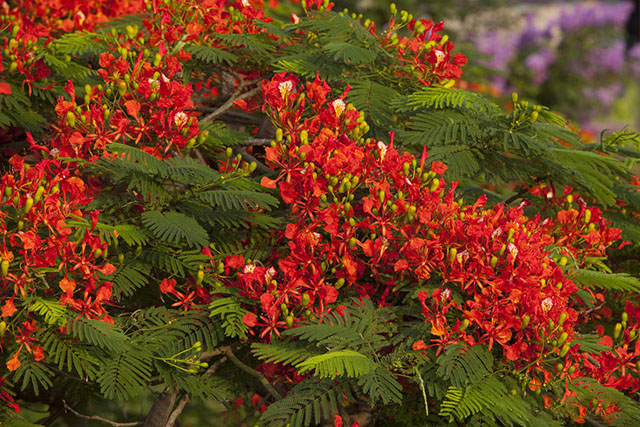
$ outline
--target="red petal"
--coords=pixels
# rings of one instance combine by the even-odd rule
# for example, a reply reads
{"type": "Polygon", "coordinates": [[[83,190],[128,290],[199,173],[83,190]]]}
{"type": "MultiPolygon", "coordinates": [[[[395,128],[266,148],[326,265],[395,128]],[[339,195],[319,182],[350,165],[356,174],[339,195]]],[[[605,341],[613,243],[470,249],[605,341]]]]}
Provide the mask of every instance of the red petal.
{"type": "Polygon", "coordinates": [[[11,86],[6,83],[0,83],[0,94],[9,95],[11,94],[11,86]]]}
{"type": "Polygon", "coordinates": [[[11,371],[15,371],[19,366],[20,368],[21,363],[18,358],[18,353],[16,353],[10,360],[6,362],[6,365],[10,372],[11,371]]]}
{"type": "Polygon", "coordinates": [[[244,324],[249,327],[253,327],[257,325],[257,320],[256,316],[252,313],[248,312],[243,316],[242,320],[243,324],[244,324]]]}
{"type": "Polygon", "coordinates": [[[268,178],[265,176],[263,176],[261,180],[261,185],[266,188],[276,188],[276,181],[268,178]]]}
{"type": "Polygon", "coordinates": [[[9,299],[8,299],[2,307],[2,317],[9,317],[17,311],[13,302],[13,298],[9,299]]]}
{"type": "Polygon", "coordinates": [[[75,290],[76,286],[76,282],[72,279],[70,280],[66,278],[65,278],[60,281],[59,285],[60,287],[65,293],[70,294],[75,290]]]}
{"type": "Polygon", "coordinates": [[[128,113],[132,116],[137,117],[138,114],[140,110],[140,105],[137,101],[133,100],[130,100],[125,102],[125,107],[128,113]]]}

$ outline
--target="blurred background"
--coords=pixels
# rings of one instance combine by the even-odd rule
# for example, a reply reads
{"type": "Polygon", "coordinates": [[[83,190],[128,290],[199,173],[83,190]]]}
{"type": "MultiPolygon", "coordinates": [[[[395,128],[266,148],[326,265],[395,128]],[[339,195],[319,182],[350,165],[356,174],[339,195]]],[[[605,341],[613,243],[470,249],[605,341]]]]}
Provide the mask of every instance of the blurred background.
{"type": "MultiPolygon", "coordinates": [[[[437,21],[445,19],[445,31],[456,44],[456,48],[469,57],[462,83],[508,102],[514,90],[530,101],[547,106],[563,114],[584,132],[584,138],[598,140],[602,131],[628,129],[640,131],[640,0],[594,1],[588,0],[566,1],[532,0],[525,1],[501,0],[397,0],[397,7],[413,13],[416,18],[427,18],[437,21]]],[[[380,24],[388,19],[390,1],[370,0],[335,0],[335,10],[348,9],[372,18],[380,24]]]]}

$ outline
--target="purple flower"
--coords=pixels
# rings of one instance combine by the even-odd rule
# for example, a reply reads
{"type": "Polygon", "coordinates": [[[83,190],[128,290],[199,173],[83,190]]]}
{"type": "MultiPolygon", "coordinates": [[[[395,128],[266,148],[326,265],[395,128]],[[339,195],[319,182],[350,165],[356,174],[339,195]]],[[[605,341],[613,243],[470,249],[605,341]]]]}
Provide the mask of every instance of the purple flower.
{"type": "Polygon", "coordinates": [[[533,82],[537,85],[544,83],[548,76],[548,68],[555,60],[555,55],[548,48],[544,48],[528,56],[525,60],[525,65],[533,74],[533,82]]]}

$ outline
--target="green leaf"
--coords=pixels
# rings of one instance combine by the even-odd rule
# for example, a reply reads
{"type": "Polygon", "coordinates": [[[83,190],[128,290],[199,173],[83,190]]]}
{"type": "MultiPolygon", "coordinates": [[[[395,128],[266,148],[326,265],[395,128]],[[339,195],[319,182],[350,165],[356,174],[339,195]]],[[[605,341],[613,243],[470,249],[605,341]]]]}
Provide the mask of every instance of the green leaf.
{"type": "Polygon", "coordinates": [[[221,49],[209,46],[201,45],[193,45],[189,44],[185,46],[185,50],[191,54],[197,59],[204,62],[213,64],[226,63],[227,65],[231,65],[237,62],[238,58],[233,54],[221,49]]]}
{"type": "Polygon", "coordinates": [[[640,280],[625,273],[616,273],[610,274],[602,272],[596,271],[577,269],[571,277],[572,280],[577,283],[592,288],[597,288],[618,291],[623,291],[640,292],[640,280]]]}
{"type": "Polygon", "coordinates": [[[332,42],[324,45],[324,48],[333,54],[335,60],[346,63],[359,64],[364,64],[372,62],[375,59],[376,55],[372,50],[350,44],[346,42],[332,42]]]}
{"type": "Polygon", "coordinates": [[[337,376],[346,376],[352,378],[360,377],[376,369],[378,365],[366,356],[358,352],[351,350],[338,350],[311,357],[296,365],[300,374],[313,371],[314,376],[333,379],[337,376]]]}
{"type": "Polygon", "coordinates": [[[141,218],[144,225],[158,238],[172,244],[178,244],[185,240],[189,246],[196,247],[205,247],[208,243],[208,235],[206,231],[196,220],[181,213],[173,211],[164,212],[156,211],[149,211],[142,213],[141,218]]]}

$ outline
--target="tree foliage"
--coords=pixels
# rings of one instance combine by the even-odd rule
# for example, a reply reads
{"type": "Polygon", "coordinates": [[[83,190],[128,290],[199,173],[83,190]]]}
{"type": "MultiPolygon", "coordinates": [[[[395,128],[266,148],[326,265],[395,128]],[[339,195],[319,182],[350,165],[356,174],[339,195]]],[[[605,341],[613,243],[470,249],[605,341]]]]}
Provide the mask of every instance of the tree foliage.
{"type": "Polygon", "coordinates": [[[153,394],[155,402],[147,414],[136,414],[149,425],[166,425],[199,400],[215,400],[229,417],[244,407],[249,421],[264,425],[381,424],[560,425],[571,419],[615,424],[637,420],[640,311],[635,305],[640,283],[626,256],[640,245],[638,181],[633,175],[640,139],[631,133],[614,133],[597,144],[584,143],[558,114],[514,96],[511,111],[481,94],[456,88],[466,60],[443,33],[443,25],[392,8],[390,23],[381,29],[360,15],[333,12],[330,2],[311,1],[265,8],[252,1],[191,2],[186,0],[109,2],[96,0],[71,8],[18,0],[0,12],[0,105],[1,177],[0,181],[1,339],[0,396],[3,418],[32,426],[15,412],[20,408],[48,404],[44,425],[68,412],[86,418],[98,402],[135,400],[153,394]]]}

